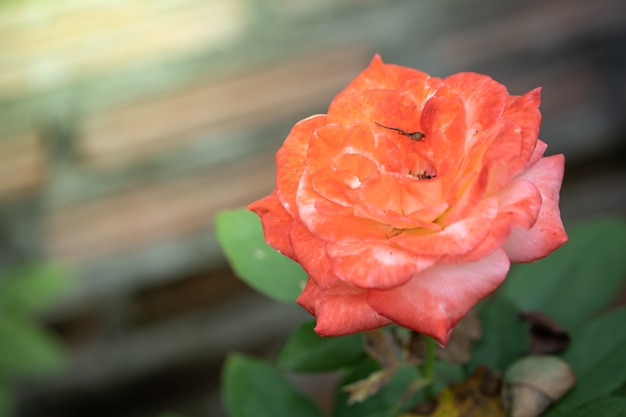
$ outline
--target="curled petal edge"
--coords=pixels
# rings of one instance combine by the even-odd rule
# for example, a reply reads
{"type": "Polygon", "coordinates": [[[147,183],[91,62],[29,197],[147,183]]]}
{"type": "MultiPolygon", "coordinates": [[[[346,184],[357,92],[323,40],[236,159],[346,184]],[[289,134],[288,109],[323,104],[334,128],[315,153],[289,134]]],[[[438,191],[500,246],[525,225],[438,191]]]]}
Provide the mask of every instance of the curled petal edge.
{"type": "Polygon", "coordinates": [[[519,178],[532,182],[537,188],[541,194],[542,202],[536,222],[530,228],[514,227],[503,246],[513,263],[523,263],[535,261],[546,256],[555,250],[568,240],[560,215],[559,204],[559,193],[562,181],[564,169],[564,156],[560,154],[542,158],[538,161],[527,171],[522,174],[519,178]]]}
{"type": "Polygon", "coordinates": [[[321,336],[337,336],[372,330],[393,323],[389,319],[382,316],[369,306],[367,302],[367,291],[345,284],[340,284],[325,290],[320,288],[313,280],[309,279],[304,290],[296,301],[311,314],[317,318],[315,332],[321,336]]]}

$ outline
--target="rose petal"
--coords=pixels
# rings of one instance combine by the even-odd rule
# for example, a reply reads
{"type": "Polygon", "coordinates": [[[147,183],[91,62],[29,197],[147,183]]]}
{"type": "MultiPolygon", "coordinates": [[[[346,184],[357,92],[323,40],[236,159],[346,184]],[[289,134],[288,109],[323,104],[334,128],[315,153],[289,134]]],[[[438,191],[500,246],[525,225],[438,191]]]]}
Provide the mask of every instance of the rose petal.
{"type": "Polygon", "coordinates": [[[424,108],[426,102],[438,92],[444,84],[442,78],[432,77],[426,78],[418,78],[405,81],[398,89],[402,91],[402,93],[410,97],[416,104],[418,108],[424,108]]]}
{"type": "Polygon", "coordinates": [[[300,224],[296,222],[291,228],[288,236],[296,258],[311,280],[314,279],[319,286],[323,288],[328,288],[340,281],[336,274],[331,270],[329,260],[326,251],[326,246],[327,242],[316,237],[300,224]]]}
{"type": "Polygon", "coordinates": [[[314,176],[307,171],[301,179],[296,198],[298,210],[298,215],[304,226],[318,237],[327,241],[344,242],[379,240],[385,239],[386,234],[389,230],[389,226],[364,218],[354,216],[353,208],[346,208],[351,211],[348,215],[345,208],[323,197],[316,191],[311,183],[314,176]]]}
{"type": "Polygon", "coordinates": [[[438,177],[427,180],[416,180],[414,179],[405,185],[402,201],[403,211],[407,217],[423,220],[433,221],[441,216],[449,206],[443,197],[442,182],[438,177]]]}
{"type": "Polygon", "coordinates": [[[518,227],[529,228],[536,222],[542,203],[542,197],[540,192],[532,182],[519,178],[515,178],[509,182],[505,188],[497,194],[499,205],[499,216],[506,215],[511,227],[518,227]]]}
{"type": "Polygon", "coordinates": [[[387,289],[404,284],[416,274],[434,264],[439,256],[417,256],[407,251],[389,245],[385,243],[378,243],[374,242],[364,243],[362,242],[344,245],[329,243],[326,248],[331,264],[331,268],[339,278],[360,288],[366,288],[387,289]]]}
{"type": "Polygon", "coordinates": [[[445,199],[452,208],[446,216],[446,222],[452,224],[461,221],[471,215],[477,206],[485,196],[489,181],[490,167],[482,167],[478,165],[475,172],[467,171],[445,190],[446,195],[445,199]]]}
{"type": "Polygon", "coordinates": [[[483,165],[492,166],[496,165],[513,166],[520,168],[525,165],[525,161],[520,163],[524,141],[521,132],[521,127],[510,121],[504,119],[494,124],[493,133],[486,138],[484,150],[481,149],[482,156],[481,161],[483,165]]]}
{"type": "Polygon", "coordinates": [[[248,205],[248,209],[254,212],[260,217],[266,242],[284,255],[298,261],[294,255],[293,248],[289,239],[289,232],[295,221],[284,208],[277,197],[276,189],[271,194],[248,205]]]}
{"type": "Polygon", "coordinates": [[[476,262],[457,265],[436,265],[422,272],[403,286],[385,291],[370,290],[367,299],[370,306],[379,313],[400,325],[431,336],[444,346],[447,342],[451,331],[458,321],[480,300],[497,288],[505,278],[508,272],[510,263],[504,251],[499,249],[488,256],[476,262]]]}
{"type": "Polygon", "coordinates": [[[526,166],[526,168],[533,166],[534,164],[542,158],[547,148],[547,144],[544,142],[540,140],[538,140],[535,148],[526,166]]]}
{"type": "Polygon", "coordinates": [[[349,94],[343,94],[335,98],[328,109],[328,123],[336,123],[348,126],[356,122],[365,123],[374,128],[377,123],[385,126],[402,129],[408,132],[421,131],[420,120],[420,110],[410,97],[400,94],[397,90],[376,89],[374,90],[357,91],[349,94]]]}
{"type": "MultiPolygon", "coordinates": [[[[489,193],[497,192],[505,186],[516,175],[522,170],[531,156],[529,147],[528,138],[524,136],[522,128],[513,122],[505,119],[497,123],[498,131],[486,150],[482,159],[482,164],[490,168],[489,183],[487,189],[489,193]]],[[[533,149],[537,141],[536,136],[532,142],[533,149]]]]}
{"type": "Polygon", "coordinates": [[[510,222],[507,218],[497,218],[489,225],[489,230],[485,238],[478,243],[472,250],[463,254],[449,255],[444,255],[439,262],[444,264],[449,263],[455,264],[460,263],[468,263],[478,261],[491,253],[496,249],[501,247],[508,237],[511,229],[510,222]]]}
{"type": "Polygon", "coordinates": [[[540,159],[534,166],[520,175],[520,179],[532,182],[541,193],[542,203],[537,220],[530,229],[518,227],[512,229],[510,236],[503,246],[512,262],[531,262],[546,256],[568,240],[560,217],[559,202],[559,193],[562,181],[564,168],[564,156],[560,154],[540,159]]]}
{"type": "Polygon", "coordinates": [[[315,130],[326,123],[326,115],[316,115],[303,120],[299,122],[294,126],[276,155],[277,171],[277,195],[286,210],[293,217],[297,217],[297,210],[295,202],[296,191],[301,177],[307,167],[306,153],[311,139],[315,130]]]}
{"type": "Polygon", "coordinates": [[[503,190],[497,194],[498,204],[498,211],[497,218],[489,224],[487,236],[482,240],[470,251],[462,255],[458,254],[444,255],[441,262],[473,262],[489,254],[497,247],[501,247],[508,238],[512,227],[518,225],[523,225],[528,228],[532,226],[536,220],[542,203],[541,195],[536,186],[528,181],[520,179],[515,179],[503,190]]]}
{"type": "Polygon", "coordinates": [[[541,114],[539,110],[541,88],[536,88],[521,96],[512,96],[508,98],[502,117],[511,120],[521,128],[521,133],[523,140],[522,152],[519,158],[520,166],[524,166],[529,161],[537,143],[541,119],[541,114]]]}
{"type": "Polygon", "coordinates": [[[505,107],[503,113],[503,117],[513,120],[522,128],[528,130],[531,137],[537,137],[541,120],[541,114],[539,110],[541,99],[541,88],[536,88],[519,97],[514,95],[507,97],[505,107]]]}
{"type": "Polygon", "coordinates": [[[321,336],[337,336],[371,330],[393,323],[388,319],[381,316],[367,304],[367,291],[356,288],[346,284],[339,284],[328,289],[321,289],[314,281],[309,279],[305,288],[296,302],[317,318],[317,324],[314,330],[321,336]]]}
{"type": "Polygon", "coordinates": [[[464,102],[457,96],[436,96],[431,98],[425,103],[421,115],[421,124],[427,136],[425,140],[432,150],[431,160],[436,161],[437,176],[444,179],[446,186],[450,183],[446,176],[453,166],[458,166],[462,160],[468,133],[464,102]],[[445,161],[453,162],[453,164],[444,165],[445,161]]]}
{"type": "Polygon", "coordinates": [[[358,200],[355,205],[355,214],[390,226],[397,229],[408,229],[420,227],[435,231],[441,230],[441,226],[432,222],[446,210],[447,204],[441,202],[441,197],[436,201],[438,187],[435,183],[431,184],[427,181],[421,181],[406,177],[399,179],[397,175],[393,175],[383,172],[373,176],[360,187],[357,194],[358,200]]]}
{"type": "Polygon", "coordinates": [[[515,164],[521,153],[522,145],[521,128],[510,121],[502,120],[497,122],[489,132],[476,134],[472,147],[460,161],[454,184],[450,186],[449,193],[455,193],[464,192],[464,197],[455,209],[457,217],[462,217],[467,206],[471,207],[488,192],[492,194],[501,189],[513,175],[509,171],[515,164]],[[474,177],[478,181],[471,183],[474,177]],[[462,191],[469,188],[470,192],[462,191]]]}
{"type": "MultiPolygon", "coordinates": [[[[341,206],[348,207],[354,207],[360,200],[359,194],[362,184],[368,180],[372,175],[378,176],[377,167],[376,163],[365,156],[354,153],[340,154],[331,162],[331,166],[324,167],[318,171],[312,177],[312,186],[321,196],[341,206]]],[[[355,211],[353,208],[350,213],[355,211]]]]}
{"type": "Polygon", "coordinates": [[[491,227],[497,216],[498,210],[498,204],[496,198],[490,198],[482,201],[468,217],[445,227],[441,232],[434,233],[418,230],[410,230],[388,239],[390,243],[401,247],[415,254],[430,256],[442,255],[453,256],[463,255],[475,249],[488,235],[491,227]]]}
{"type": "Polygon", "coordinates": [[[467,129],[471,132],[475,130],[484,131],[490,129],[501,116],[508,96],[508,92],[504,86],[485,75],[468,72],[462,72],[448,77],[444,79],[444,88],[448,88],[459,95],[465,103],[467,123],[467,129]]]}
{"type": "Polygon", "coordinates": [[[408,82],[414,82],[417,80],[426,80],[430,78],[428,74],[412,68],[390,64],[385,64],[381,59],[380,55],[376,54],[367,68],[363,71],[352,81],[348,85],[340,94],[363,90],[378,89],[397,89],[403,86],[408,82]]]}
{"type": "Polygon", "coordinates": [[[314,175],[319,170],[336,167],[339,157],[350,155],[358,155],[375,163],[378,169],[382,169],[392,172],[396,172],[400,170],[404,156],[403,149],[399,146],[397,141],[389,140],[390,133],[386,130],[384,135],[374,134],[372,130],[380,129],[377,125],[373,126],[364,122],[360,122],[347,126],[332,124],[316,129],[306,154],[307,160],[307,170],[314,175]]]}

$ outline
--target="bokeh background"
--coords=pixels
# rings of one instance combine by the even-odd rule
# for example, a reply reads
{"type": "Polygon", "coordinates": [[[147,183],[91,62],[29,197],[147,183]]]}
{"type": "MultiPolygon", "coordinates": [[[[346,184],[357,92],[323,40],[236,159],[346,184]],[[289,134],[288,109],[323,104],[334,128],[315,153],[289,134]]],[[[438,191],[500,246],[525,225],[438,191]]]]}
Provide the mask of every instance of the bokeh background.
{"type": "Polygon", "coordinates": [[[272,354],[294,325],[308,316],[296,307],[278,304],[252,292],[232,275],[214,239],[214,216],[219,210],[240,207],[272,190],[275,152],[293,124],[312,113],[324,113],[332,98],[379,52],[385,61],[415,67],[439,77],[466,70],[487,73],[517,95],[542,85],[542,139],[549,144],[548,153],[566,154],[566,176],[562,192],[562,212],[565,223],[604,214],[626,215],[626,2],[618,0],[567,0],[507,2],[496,0],[123,0],[0,0],[0,274],[25,266],[49,263],[66,266],[71,287],[39,320],[65,343],[70,358],[64,371],[46,377],[21,379],[15,383],[19,417],[156,416],[168,410],[192,417],[224,415],[219,402],[219,371],[224,356],[232,350],[272,354]]]}

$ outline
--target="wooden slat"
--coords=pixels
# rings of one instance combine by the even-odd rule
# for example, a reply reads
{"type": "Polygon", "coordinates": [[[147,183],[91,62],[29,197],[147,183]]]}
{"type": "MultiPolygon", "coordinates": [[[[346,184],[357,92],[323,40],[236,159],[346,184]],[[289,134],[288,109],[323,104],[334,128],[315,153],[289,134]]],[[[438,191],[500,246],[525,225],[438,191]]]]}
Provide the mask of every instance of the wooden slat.
{"type": "Polygon", "coordinates": [[[371,57],[369,52],[359,46],[352,45],[322,53],[316,52],[275,63],[266,67],[216,79],[201,80],[183,89],[126,106],[90,116],[83,121],[77,146],[84,164],[92,168],[117,166],[155,155],[169,148],[183,144],[202,136],[206,132],[235,128],[239,130],[251,130],[258,126],[308,110],[317,105],[326,105],[366,64],[371,57]]]}
{"type": "Polygon", "coordinates": [[[97,0],[78,2],[61,1],[57,2],[33,1],[21,6],[4,5],[0,9],[0,73],[0,91],[3,97],[11,97],[30,92],[39,88],[108,72],[122,68],[147,62],[162,62],[166,59],[200,49],[222,48],[241,34],[245,27],[245,2],[241,0],[186,1],[180,2],[169,0],[121,2],[105,2],[97,0]]]}
{"type": "Polygon", "coordinates": [[[0,199],[4,199],[37,191],[45,179],[45,163],[44,154],[37,137],[34,132],[22,132],[6,137],[0,138],[0,199]]]}
{"type": "Polygon", "coordinates": [[[622,0],[577,1],[565,0],[554,0],[547,2],[536,2],[523,8],[520,12],[506,14],[496,19],[492,19],[479,25],[474,24],[469,31],[467,26],[458,31],[451,30],[433,45],[433,49],[440,51],[441,56],[453,58],[456,66],[469,67],[477,62],[493,60],[518,52],[531,49],[538,51],[545,48],[557,47],[561,49],[569,40],[582,37],[587,33],[596,33],[604,31],[613,31],[626,23],[626,9],[622,0]]]}
{"type": "Polygon", "coordinates": [[[52,258],[77,263],[81,263],[101,257],[137,249],[162,241],[183,236],[211,228],[216,214],[221,209],[242,206],[269,192],[274,184],[275,169],[272,155],[259,155],[241,165],[234,165],[219,172],[212,170],[168,181],[133,188],[121,193],[105,196],[95,201],[57,208],[47,214],[43,220],[44,227],[43,240],[48,253],[52,258]]]}

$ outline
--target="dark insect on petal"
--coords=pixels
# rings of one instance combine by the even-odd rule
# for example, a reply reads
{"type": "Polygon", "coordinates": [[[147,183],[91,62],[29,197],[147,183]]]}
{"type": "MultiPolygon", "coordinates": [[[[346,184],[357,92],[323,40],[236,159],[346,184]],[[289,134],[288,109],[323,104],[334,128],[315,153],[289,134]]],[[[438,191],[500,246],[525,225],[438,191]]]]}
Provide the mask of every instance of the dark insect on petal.
{"type": "Polygon", "coordinates": [[[417,131],[413,132],[409,132],[399,128],[389,127],[381,124],[377,122],[375,122],[375,124],[383,128],[395,131],[402,135],[406,136],[412,140],[417,141],[418,141],[425,137],[425,134],[421,132],[417,131]]]}

